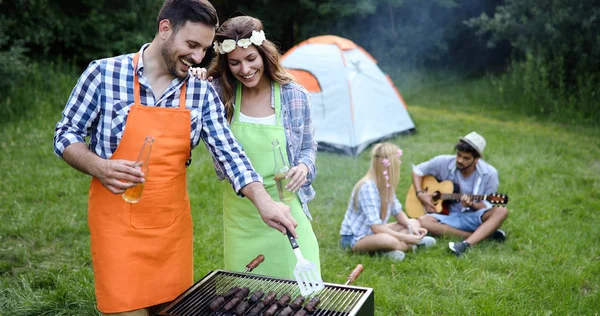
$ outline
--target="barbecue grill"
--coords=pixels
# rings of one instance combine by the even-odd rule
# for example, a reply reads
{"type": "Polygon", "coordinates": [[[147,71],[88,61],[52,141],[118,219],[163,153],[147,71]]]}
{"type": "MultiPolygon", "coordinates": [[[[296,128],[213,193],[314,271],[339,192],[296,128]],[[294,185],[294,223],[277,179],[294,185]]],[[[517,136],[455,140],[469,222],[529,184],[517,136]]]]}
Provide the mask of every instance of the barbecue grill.
{"type": "MultiPolygon", "coordinates": [[[[162,310],[158,315],[171,316],[221,315],[225,316],[234,315],[233,311],[227,312],[220,310],[212,311],[208,305],[216,298],[236,286],[250,288],[250,294],[260,289],[265,292],[274,291],[279,297],[288,292],[292,299],[300,295],[299,287],[295,281],[267,276],[254,274],[232,272],[223,270],[216,270],[207,274],[162,310]]],[[[306,301],[315,296],[321,299],[320,303],[311,315],[374,315],[374,294],[372,288],[361,287],[328,283],[324,283],[325,288],[306,297],[306,301]]],[[[252,306],[246,312],[251,311],[252,306]]]]}

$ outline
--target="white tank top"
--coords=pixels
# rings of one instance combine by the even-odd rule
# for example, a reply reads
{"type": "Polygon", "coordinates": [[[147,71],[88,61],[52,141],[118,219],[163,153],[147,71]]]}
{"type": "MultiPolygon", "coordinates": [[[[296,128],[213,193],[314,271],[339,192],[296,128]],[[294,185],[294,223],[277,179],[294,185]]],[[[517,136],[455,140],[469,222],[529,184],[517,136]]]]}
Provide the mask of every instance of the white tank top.
{"type": "Polygon", "coordinates": [[[240,114],[239,121],[242,122],[258,124],[265,125],[276,125],[276,118],[275,114],[269,115],[271,116],[261,117],[254,117],[248,116],[240,112],[240,114]]]}

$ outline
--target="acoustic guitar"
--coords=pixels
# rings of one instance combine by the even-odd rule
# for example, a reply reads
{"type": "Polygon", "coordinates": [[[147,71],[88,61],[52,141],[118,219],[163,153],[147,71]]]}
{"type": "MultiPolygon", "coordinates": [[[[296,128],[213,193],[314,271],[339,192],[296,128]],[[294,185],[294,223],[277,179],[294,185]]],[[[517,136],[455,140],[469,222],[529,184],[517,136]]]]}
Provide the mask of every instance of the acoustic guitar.
{"type": "MultiPolygon", "coordinates": [[[[432,201],[435,207],[435,211],[438,213],[448,214],[448,211],[443,202],[448,201],[459,201],[463,195],[469,196],[472,201],[487,201],[497,206],[505,206],[508,202],[508,196],[500,193],[496,193],[484,195],[480,195],[456,193],[455,187],[453,182],[449,180],[439,182],[434,176],[424,176],[422,182],[421,187],[422,191],[432,197],[432,201]]],[[[427,213],[416,195],[416,191],[412,183],[406,196],[404,208],[408,216],[412,218],[417,218],[427,213]]]]}

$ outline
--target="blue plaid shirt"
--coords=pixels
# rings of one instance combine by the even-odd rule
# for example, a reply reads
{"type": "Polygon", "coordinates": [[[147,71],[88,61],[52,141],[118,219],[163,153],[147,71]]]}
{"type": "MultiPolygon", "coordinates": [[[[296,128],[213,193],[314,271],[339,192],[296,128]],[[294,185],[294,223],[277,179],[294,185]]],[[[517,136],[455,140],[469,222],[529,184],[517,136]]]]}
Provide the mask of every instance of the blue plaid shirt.
{"type": "MultiPolygon", "coordinates": [[[[62,118],[57,124],[54,137],[54,152],[62,157],[65,148],[74,143],[85,142],[85,138],[89,136],[89,148],[99,156],[106,159],[110,158],[116,150],[122,138],[129,110],[134,103],[133,88],[133,54],[129,54],[93,61],[81,76],[72,92],[62,113],[62,118]]],[[[252,182],[262,182],[262,178],[254,170],[238,142],[234,138],[224,116],[224,107],[213,87],[208,82],[196,79],[191,75],[184,79],[175,78],[160,98],[156,99],[148,81],[144,76],[144,68],[143,59],[140,55],[137,72],[140,83],[140,100],[143,105],[159,107],[179,107],[180,87],[187,81],[186,100],[186,108],[191,111],[190,149],[195,148],[202,139],[220,167],[229,179],[235,191],[239,193],[240,189],[252,182]]],[[[142,54],[148,43],[139,50],[142,54]]]]}
{"type": "Polygon", "coordinates": [[[382,225],[387,223],[390,216],[395,216],[402,211],[402,206],[398,200],[394,195],[394,203],[388,209],[388,211],[383,221],[380,217],[380,209],[381,203],[378,190],[375,182],[371,180],[367,180],[357,192],[353,190],[344,219],[341,225],[340,235],[348,235],[353,236],[354,242],[359,240],[368,235],[374,234],[371,228],[372,225],[382,225]],[[358,193],[358,204],[356,209],[354,206],[354,195],[358,193]]]}

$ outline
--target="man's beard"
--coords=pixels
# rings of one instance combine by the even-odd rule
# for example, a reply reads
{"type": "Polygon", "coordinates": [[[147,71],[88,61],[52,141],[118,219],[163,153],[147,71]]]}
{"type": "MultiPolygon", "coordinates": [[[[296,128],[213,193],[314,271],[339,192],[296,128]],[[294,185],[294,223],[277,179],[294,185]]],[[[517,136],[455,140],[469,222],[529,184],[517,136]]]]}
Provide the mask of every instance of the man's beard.
{"type": "Polygon", "coordinates": [[[457,163],[456,166],[458,170],[463,170],[467,169],[473,165],[473,161],[472,163],[466,166],[465,165],[461,165],[457,163]]]}
{"type": "Polygon", "coordinates": [[[177,59],[173,58],[173,51],[168,48],[172,46],[172,39],[170,39],[166,42],[165,42],[161,50],[161,54],[164,62],[170,75],[174,77],[182,79],[186,77],[188,75],[186,74],[182,74],[184,75],[179,74],[177,70],[177,59]]]}

